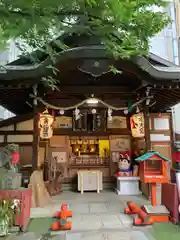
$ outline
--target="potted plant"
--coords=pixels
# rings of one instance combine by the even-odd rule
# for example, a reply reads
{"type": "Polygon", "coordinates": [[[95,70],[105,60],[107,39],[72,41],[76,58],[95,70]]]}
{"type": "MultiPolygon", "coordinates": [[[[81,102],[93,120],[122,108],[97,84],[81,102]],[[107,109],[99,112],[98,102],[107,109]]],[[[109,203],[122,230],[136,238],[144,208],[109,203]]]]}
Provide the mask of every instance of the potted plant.
{"type": "Polygon", "coordinates": [[[1,199],[0,202],[0,236],[6,236],[8,234],[9,230],[13,225],[14,224],[16,215],[19,210],[19,200],[5,199],[1,199]]]}

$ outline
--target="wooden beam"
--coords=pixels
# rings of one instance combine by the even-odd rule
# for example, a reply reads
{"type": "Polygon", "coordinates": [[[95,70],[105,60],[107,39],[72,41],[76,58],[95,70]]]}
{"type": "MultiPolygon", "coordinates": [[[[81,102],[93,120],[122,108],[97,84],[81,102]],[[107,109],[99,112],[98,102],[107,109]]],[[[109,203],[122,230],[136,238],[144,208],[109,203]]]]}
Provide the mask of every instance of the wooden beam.
{"type": "Polygon", "coordinates": [[[16,124],[21,122],[29,120],[33,118],[33,113],[30,113],[26,114],[17,116],[4,120],[3,119],[0,123],[0,128],[3,127],[16,124]]]}
{"type": "Polygon", "coordinates": [[[60,92],[54,92],[51,94],[55,97],[54,98],[58,95],[58,97],[61,93],[78,94],[97,94],[102,93],[100,94],[107,93],[115,93],[124,94],[128,94],[132,93],[132,90],[130,88],[124,87],[118,85],[114,86],[115,85],[111,86],[105,85],[107,86],[97,85],[86,85],[74,86],[70,85],[72,86],[59,86],[60,90],[60,92]]]}
{"type": "MultiPolygon", "coordinates": [[[[13,143],[18,145],[21,146],[32,146],[32,142],[13,142],[13,143]]],[[[2,143],[0,143],[0,147],[3,147],[7,145],[7,144],[11,144],[10,143],[4,142],[2,143]]]]}
{"type": "Polygon", "coordinates": [[[18,130],[16,131],[14,130],[15,131],[11,130],[10,131],[6,130],[2,131],[4,130],[0,130],[0,135],[33,135],[34,131],[32,130],[33,131],[29,130],[18,130]]]}
{"type": "Polygon", "coordinates": [[[30,87],[30,84],[19,84],[15,85],[17,84],[11,85],[8,84],[8,86],[6,82],[6,84],[0,84],[0,90],[15,90],[26,89],[30,87]]]}
{"type": "Polygon", "coordinates": [[[79,131],[72,131],[72,129],[54,129],[53,135],[61,135],[78,136],[101,136],[118,135],[131,135],[131,131],[128,129],[107,129],[107,131],[102,131],[98,132],[94,131],[95,132],[79,131]]]}

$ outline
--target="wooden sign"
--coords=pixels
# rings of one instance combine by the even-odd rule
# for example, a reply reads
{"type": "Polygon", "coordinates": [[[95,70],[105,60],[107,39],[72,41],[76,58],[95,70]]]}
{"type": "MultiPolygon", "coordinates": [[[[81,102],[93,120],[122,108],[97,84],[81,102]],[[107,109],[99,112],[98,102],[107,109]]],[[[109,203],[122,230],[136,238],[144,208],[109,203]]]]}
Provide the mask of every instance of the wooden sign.
{"type": "Polygon", "coordinates": [[[144,121],[144,117],[143,113],[137,113],[139,114],[135,114],[130,118],[131,128],[132,136],[135,137],[143,137],[145,136],[144,121]]]}
{"type": "Polygon", "coordinates": [[[107,128],[110,129],[118,129],[118,128],[122,129],[126,129],[127,127],[127,121],[126,117],[120,116],[112,116],[112,120],[110,121],[107,120],[107,128]]]}
{"type": "Polygon", "coordinates": [[[117,162],[118,162],[120,157],[119,152],[112,152],[112,162],[116,163],[117,162]]]}
{"type": "Polygon", "coordinates": [[[170,128],[169,118],[164,118],[160,117],[162,118],[158,117],[160,118],[154,118],[154,130],[169,130],[170,128]]]}
{"type": "Polygon", "coordinates": [[[125,135],[117,136],[113,135],[115,136],[111,136],[110,141],[110,145],[111,151],[120,151],[118,152],[130,151],[131,148],[130,143],[130,137],[125,135]]]}
{"type": "Polygon", "coordinates": [[[67,160],[67,153],[65,152],[52,152],[52,158],[58,162],[56,163],[65,163],[67,160]]]}
{"type": "Polygon", "coordinates": [[[55,118],[54,128],[72,128],[72,117],[60,116],[59,116],[55,118]]]}

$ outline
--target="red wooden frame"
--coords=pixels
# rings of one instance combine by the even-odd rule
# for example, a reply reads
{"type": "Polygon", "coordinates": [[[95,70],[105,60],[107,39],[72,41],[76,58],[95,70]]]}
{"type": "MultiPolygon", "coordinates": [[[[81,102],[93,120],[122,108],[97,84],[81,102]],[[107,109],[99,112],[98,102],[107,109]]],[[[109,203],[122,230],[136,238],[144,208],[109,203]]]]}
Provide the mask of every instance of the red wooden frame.
{"type": "Polygon", "coordinates": [[[178,194],[177,185],[173,183],[164,183],[166,184],[162,184],[161,199],[161,204],[166,206],[170,213],[170,220],[175,224],[179,223],[179,210],[178,212],[179,204],[179,199],[178,194]]]}
{"type": "Polygon", "coordinates": [[[27,229],[30,218],[30,213],[32,198],[32,190],[27,188],[28,189],[16,190],[0,190],[0,199],[16,199],[20,200],[20,213],[17,213],[15,224],[17,226],[21,227],[24,232],[27,229]]]}

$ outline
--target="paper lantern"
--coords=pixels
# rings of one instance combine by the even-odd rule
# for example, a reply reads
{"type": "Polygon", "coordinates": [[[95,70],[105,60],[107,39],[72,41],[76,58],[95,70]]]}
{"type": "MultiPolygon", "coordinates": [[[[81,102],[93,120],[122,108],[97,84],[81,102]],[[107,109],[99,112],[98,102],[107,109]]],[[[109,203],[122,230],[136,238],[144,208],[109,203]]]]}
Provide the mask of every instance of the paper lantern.
{"type": "Polygon", "coordinates": [[[145,136],[144,121],[144,117],[143,113],[137,113],[139,114],[135,114],[130,118],[131,128],[132,136],[135,137],[143,137],[145,136]]]}
{"type": "Polygon", "coordinates": [[[50,139],[53,135],[53,128],[54,118],[53,116],[49,114],[48,110],[44,111],[41,115],[40,113],[39,120],[40,136],[41,139],[50,139]]]}

